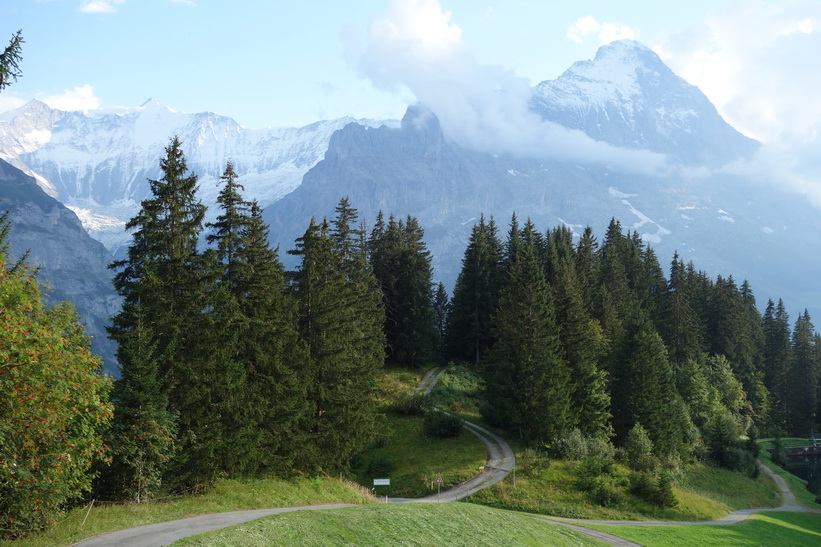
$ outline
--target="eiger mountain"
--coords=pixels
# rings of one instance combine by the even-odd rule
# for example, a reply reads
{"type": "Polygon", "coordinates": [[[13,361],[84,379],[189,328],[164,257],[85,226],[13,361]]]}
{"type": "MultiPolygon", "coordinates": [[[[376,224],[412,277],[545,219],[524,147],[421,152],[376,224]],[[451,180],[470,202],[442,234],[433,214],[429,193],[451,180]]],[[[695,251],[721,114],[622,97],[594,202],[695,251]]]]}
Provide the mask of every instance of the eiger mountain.
{"type": "Polygon", "coordinates": [[[762,308],[768,298],[783,298],[793,316],[806,306],[814,315],[821,314],[821,297],[810,283],[821,265],[820,214],[801,198],[724,173],[716,167],[755,154],[760,144],[729,126],[699,89],[677,76],[650,50],[634,41],[620,41],[601,47],[594,60],[577,62],[558,78],[536,85],[529,105],[536,117],[585,134],[626,154],[645,151],[665,157],[668,167],[663,174],[638,174],[628,169],[595,161],[525,158],[518,155],[480,152],[456,143],[442,129],[435,115],[421,105],[410,107],[401,122],[344,119],[321,121],[303,128],[249,130],[226,117],[211,113],[184,114],[150,101],[140,107],[90,112],[59,112],[36,100],[0,117],[0,156],[33,176],[48,193],[78,213],[87,231],[114,252],[130,238],[121,230],[148,192],[147,178],[159,177],[158,163],[171,134],[181,137],[189,168],[200,177],[201,197],[215,215],[218,178],[230,158],[234,163],[247,198],[257,198],[264,207],[273,241],[284,253],[305,230],[311,217],[332,217],[340,197],[348,196],[363,220],[371,226],[378,211],[417,217],[426,232],[426,241],[434,258],[435,278],[452,288],[472,225],[482,215],[494,217],[503,237],[514,211],[522,222],[529,216],[541,231],[563,223],[580,233],[589,224],[600,238],[612,216],[620,220],[624,228],[637,231],[656,251],[663,268],[667,268],[675,251],[711,276],[732,274],[738,282],[748,279],[762,308]]]}

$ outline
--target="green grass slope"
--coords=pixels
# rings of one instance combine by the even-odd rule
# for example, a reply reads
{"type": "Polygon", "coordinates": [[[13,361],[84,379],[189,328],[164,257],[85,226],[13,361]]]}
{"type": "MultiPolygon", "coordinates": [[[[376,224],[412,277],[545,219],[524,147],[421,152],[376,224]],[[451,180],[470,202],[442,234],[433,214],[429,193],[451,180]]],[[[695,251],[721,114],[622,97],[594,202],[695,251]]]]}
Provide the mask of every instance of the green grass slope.
{"type": "Polygon", "coordinates": [[[689,547],[725,545],[742,546],[814,546],[821,545],[821,515],[815,514],[776,512],[767,512],[753,515],[748,519],[740,523],[729,525],[665,526],[588,526],[605,531],[648,547],[658,546],[689,547]]]}
{"type": "Polygon", "coordinates": [[[538,521],[523,515],[464,503],[447,503],[443,504],[377,504],[360,507],[331,510],[298,512],[268,517],[242,525],[182,540],[174,545],[199,546],[260,546],[283,545],[320,546],[336,545],[383,546],[437,545],[460,546],[569,546],[602,545],[602,543],[555,524],[538,521]]]}

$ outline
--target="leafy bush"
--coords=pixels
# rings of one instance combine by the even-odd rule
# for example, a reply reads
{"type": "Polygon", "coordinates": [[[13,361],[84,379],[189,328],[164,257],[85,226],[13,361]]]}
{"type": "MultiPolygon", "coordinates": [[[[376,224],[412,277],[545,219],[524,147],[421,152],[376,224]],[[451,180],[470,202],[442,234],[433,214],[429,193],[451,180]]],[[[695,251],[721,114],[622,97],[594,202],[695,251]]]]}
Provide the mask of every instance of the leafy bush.
{"type": "Polygon", "coordinates": [[[425,394],[414,393],[402,396],[391,406],[391,410],[398,415],[413,416],[422,416],[431,408],[430,397],[425,394]]]}
{"type": "Polygon", "coordinates": [[[634,471],[649,471],[655,469],[659,463],[653,454],[653,445],[646,431],[639,422],[629,431],[622,452],[622,456],[624,463],[634,471]]]}
{"type": "Polygon", "coordinates": [[[613,459],[615,451],[612,445],[606,440],[602,438],[585,436],[578,428],[575,428],[567,434],[558,437],[554,439],[550,446],[552,455],[557,458],[575,461],[579,461],[589,457],[605,459],[613,459]]]}
{"type": "Polygon", "coordinates": [[[575,469],[577,484],[581,490],[588,491],[593,491],[599,478],[604,475],[611,475],[614,470],[615,463],[612,459],[608,459],[596,457],[587,457],[579,462],[575,469]]]}
{"type": "Polygon", "coordinates": [[[545,453],[534,448],[527,448],[518,455],[516,462],[520,472],[521,473],[527,476],[534,476],[540,471],[549,467],[550,461],[545,453]]]}
{"type": "Polygon", "coordinates": [[[623,501],[623,494],[615,483],[613,477],[605,475],[596,477],[592,483],[590,492],[595,503],[605,507],[617,505],[623,501]]]}
{"type": "Polygon", "coordinates": [[[461,419],[457,417],[443,412],[435,411],[430,411],[425,414],[423,422],[423,434],[428,437],[444,439],[458,437],[461,433],[463,426],[461,419]]]}
{"type": "Polygon", "coordinates": [[[630,474],[630,492],[635,495],[651,503],[660,507],[673,507],[677,502],[672,487],[672,480],[669,474],[665,472],[660,473],[653,471],[636,471],[630,474]]]}

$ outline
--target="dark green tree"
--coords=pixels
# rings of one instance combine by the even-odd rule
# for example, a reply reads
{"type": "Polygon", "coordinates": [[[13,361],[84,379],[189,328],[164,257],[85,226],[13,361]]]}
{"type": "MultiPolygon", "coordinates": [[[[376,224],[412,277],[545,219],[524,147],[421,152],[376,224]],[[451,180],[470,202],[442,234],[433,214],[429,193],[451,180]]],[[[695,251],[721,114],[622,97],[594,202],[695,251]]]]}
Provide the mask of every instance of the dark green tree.
{"type": "Polygon", "coordinates": [[[789,433],[796,435],[807,435],[813,432],[817,422],[816,418],[819,370],[819,363],[814,345],[815,341],[814,328],[806,308],[796,321],[792,337],[792,356],[788,384],[788,391],[789,433]]]}
{"type": "Polygon", "coordinates": [[[571,232],[565,228],[558,228],[548,234],[548,272],[563,354],[571,375],[572,404],[570,416],[574,427],[578,427],[584,435],[610,438],[612,431],[610,424],[610,398],[607,387],[607,375],[598,366],[607,348],[606,340],[599,324],[588,316],[584,304],[575,269],[575,263],[571,232]]]}
{"type": "Polygon", "coordinates": [[[495,311],[503,280],[502,253],[502,245],[498,238],[496,226],[492,219],[487,223],[482,215],[479,223],[473,227],[468,245],[462,261],[462,268],[455,284],[448,317],[447,338],[448,353],[451,358],[464,360],[472,363],[478,367],[483,355],[493,343],[494,338],[491,326],[491,316],[495,311]]]}
{"type": "Polygon", "coordinates": [[[22,59],[22,45],[24,42],[22,35],[22,30],[19,30],[11,36],[9,44],[0,55],[0,91],[11,85],[12,81],[16,82],[18,78],[23,74],[19,67],[19,63],[22,59]]]}
{"type": "MultiPolygon", "coordinates": [[[[152,359],[156,360],[161,388],[168,399],[168,412],[178,416],[184,458],[175,458],[179,466],[172,475],[181,483],[208,482],[212,477],[202,475],[209,470],[208,449],[199,461],[196,456],[205,438],[219,438],[218,433],[207,435],[197,430],[199,425],[206,424],[211,431],[216,421],[207,415],[211,408],[202,398],[214,381],[211,370],[203,364],[203,329],[207,324],[204,314],[215,278],[211,260],[197,250],[206,208],[197,199],[197,176],[189,174],[179,138],[173,136],[159,164],[163,175],[159,180],[148,180],[152,196],[142,202],[140,211],[125,226],[133,233],[126,259],[113,263],[111,267],[116,270],[113,284],[123,299],[122,309],[112,320],[109,335],[120,344],[126,344],[136,328],[138,312],[143,319],[144,332],[151,332],[152,359]]],[[[132,374],[123,370],[123,378],[135,378],[132,374]]],[[[127,361],[121,365],[128,368],[133,365],[127,361]]]]}
{"type": "Polygon", "coordinates": [[[346,199],[342,199],[338,207],[332,230],[326,221],[319,224],[312,221],[304,235],[298,239],[296,249],[290,252],[302,259],[299,268],[293,275],[293,286],[298,301],[300,333],[307,345],[309,358],[307,399],[312,407],[312,416],[307,424],[314,450],[305,456],[307,465],[319,469],[334,469],[346,465],[351,456],[369,443],[376,431],[376,402],[375,398],[377,374],[384,361],[384,311],[376,280],[366,258],[364,238],[360,228],[356,228],[357,214],[346,199]]]}
{"type": "Polygon", "coordinates": [[[369,241],[371,263],[382,293],[386,315],[385,324],[389,360],[413,368],[425,366],[433,357],[437,348],[436,313],[434,308],[431,258],[424,242],[424,232],[416,219],[411,216],[397,222],[392,216],[385,227],[380,214],[369,241]]]}
{"type": "Polygon", "coordinates": [[[532,230],[525,228],[521,249],[509,258],[508,278],[499,300],[499,306],[493,320],[495,342],[481,366],[487,392],[486,418],[512,430],[523,440],[533,443],[545,442],[567,432],[571,428],[570,407],[571,401],[570,372],[563,358],[559,333],[543,268],[538,258],[532,230]]]}
{"type": "Polygon", "coordinates": [[[625,439],[628,432],[636,423],[641,423],[650,437],[658,455],[674,453],[683,447],[689,435],[689,419],[676,391],[672,371],[662,339],[647,319],[631,324],[619,353],[618,366],[615,371],[611,390],[614,428],[618,438],[625,439]]]}
{"type": "Polygon", "coordinates": [[[785,431],[789,417],[788,408],[788,394],[787,383],[791,358],[791,350],[789,316],[780,298],[777,305],[769,299],[762,321],[762,326],[765,340],[764,345],[764,378],[765,384],[771,396],[771,408],[770,425],[785,431]]]}

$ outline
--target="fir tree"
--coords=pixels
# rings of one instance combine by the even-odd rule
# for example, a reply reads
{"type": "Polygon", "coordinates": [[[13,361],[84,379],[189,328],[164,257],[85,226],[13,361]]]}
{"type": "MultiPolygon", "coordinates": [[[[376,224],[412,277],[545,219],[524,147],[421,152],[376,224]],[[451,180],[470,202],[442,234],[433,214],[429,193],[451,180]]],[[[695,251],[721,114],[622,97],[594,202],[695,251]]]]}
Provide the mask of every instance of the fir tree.
{"type": "Polygon", "coordinates": [[[371,263],[383,296],[383,303],[386,311],[385,330],[388,347],[388,357],[391,361],[413,368],[421,367],[430,361],[437,346],[436,319],[433,299],[431,258],[423,240],[424,234],[417,220],[409,215],[405,221],[396,221],[392,216],[386,228],[380,215],[369,242],[371,253],[371,263]]]}
{"type": "Polygon", "coordinates": [[[507,283],[500,296],[498,309],[493,319],[495,342],[483,363],[482,369],[486,384],[488,405],[485,409],[486,417],[516,432],[523,440],[534,443],[544,442],[570,430],[570,373],[562,356],[559,333],[550,299],[550,295],[532,233],[526,230],[523,238],[522,249],[510,258],[507,283]]]}
{"type": "Polygon", "coordinates": [[[355,228],[357,215],[345,199],[338,205],[333,232],[326,221],[320,224],[312,221],[304,235],[297,240],[297,248],[290,252],[300,257],[301,264],[294,276],[294,289],[298,300],[300,333],[307,345],[309,357],[307,398],[312,407],[312,416],[308,423],[314,449],[306,462],[316,468],[331,469],[344,466],[353,454],[367,444],[374,435],[376,426],[375,395],[377,372],[384,362],[384,312],[374,276],[367,262],[361,230],[355,228]]]}
{"type": "Polygon", "coordinates": [[[788,407],[788,390],[787,383],[791,354],[789,316],[781,299],[779,299],[777,306],[769,299],[762,322],[762,326],[765,339],[764,348],[764,364],[765,384],[771,395],[771,425],[780,429],[785,429],[789,418],[788,407]]]}
{"type": "Polygon", "coordinates": [[[788,392],[789,432],[795,435],[807,435],[813,432],[817,422],[816,418],[819,368],[815,346],[814,328],[806,308],[796,321],[792,337],[792,356],[788,384],[788,392]]]}
{"type": "Polygon", "coordinates": [[[673,379],[673,372],[662,340],[648,320],[641,320],[631,324],[620,352],[619,365],[614,374],[612,389],[614,425],[617,436],[624,439],[630,429],[637,423],[641,423],[647,431],[658,454],[670,454],[682,449],[687,433],[689,419],[678,398],[673,379]]]}
{"type": "Polygon", "coordinates": [[[448,318],[447,339],[449,357],[471,362],[478,367],[483,355],[494,342],[490,318],[495,311],[502,282],[502,247],[498,238],[496,226],[492,219],[488,223],[482,216],[479,223],[473,227],[470,239],[462,261],[462,268],[455,285],[448,318]]]}

